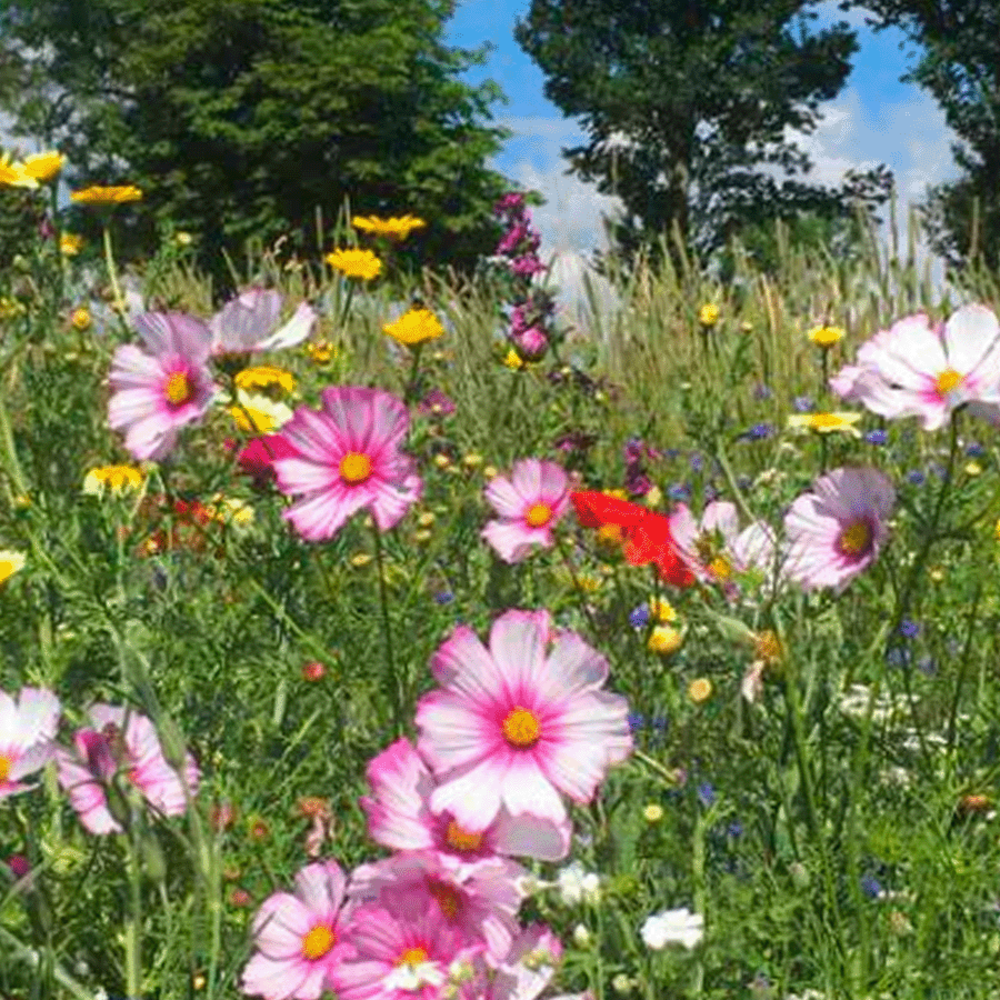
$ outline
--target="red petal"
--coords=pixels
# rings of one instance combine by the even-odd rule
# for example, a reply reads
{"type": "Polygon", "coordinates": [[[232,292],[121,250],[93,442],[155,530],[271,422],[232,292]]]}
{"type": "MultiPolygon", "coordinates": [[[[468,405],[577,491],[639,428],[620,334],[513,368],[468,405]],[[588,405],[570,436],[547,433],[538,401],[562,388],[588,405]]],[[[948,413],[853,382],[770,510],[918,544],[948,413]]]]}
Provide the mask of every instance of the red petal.
{"type": "Polygon", "coordinates": [[[650,516],[650,512],[645,508],[607,495],[599,491],[575,491],[570,494],[580,524],[585,527],[601,527],[607,525],[615,525],[623,527],[629,527],[637,525],[650,516]]]}

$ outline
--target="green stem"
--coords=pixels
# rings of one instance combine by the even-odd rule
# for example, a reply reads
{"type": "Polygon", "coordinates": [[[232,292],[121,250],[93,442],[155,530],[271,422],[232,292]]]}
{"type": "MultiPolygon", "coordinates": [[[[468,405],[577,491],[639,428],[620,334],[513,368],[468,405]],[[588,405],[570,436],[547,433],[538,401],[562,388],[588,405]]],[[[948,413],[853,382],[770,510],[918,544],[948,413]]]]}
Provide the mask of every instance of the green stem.
{"type": "Polygon", "coordinates": [[[589,606],[586,601],[586,597],[580,585],[578,577],[563,540],[558,533],[554,533],[558,550],[562,560],[570,576],[574,590],[579,600],[580,606],[595,639],[599,636],[599,631],[589,606]]]}
{"type": "Polygon", "coordinates": [[[387,583],[386,583],[381,532],[373,522],[372,526],[379,585],[383,639],[385,652],[387,683],[392,699],[393,721],[397,736],[401,734],[403,729],[402,710],[402,691],[405,683],[396,671],[388,597],[387,583]]]}
{"type": "Polygon", "coordinates": [[[127,326],[126,319],[126,309],[124,300],[118,280],[112,245],[110,227],[106,221],[103,228],[103,240],[105,259],[119,320],[123,326],[127,326]]]}
{"type": "Polygon", "coordinates": [[[137,841],[137,829],[133,826],[125,835],[127,858],[127,870],[130,892],[130,900],[124,923],[126,976],[126,992],[129,999],[141,997],[142,974],[141,969],[141,925],[142,913],[141,890],[141,874],[139,860],[139,845],[137,841]]]}
{"type": "Polygon", "coordinates": [[[412,363],[410,373],[407,384],[404,390],[403,403],[408,406],[415,400],[417,394],[419,375],[419,361],[423,346],[423,342],[415,344],[412,351],[412,363]]]}

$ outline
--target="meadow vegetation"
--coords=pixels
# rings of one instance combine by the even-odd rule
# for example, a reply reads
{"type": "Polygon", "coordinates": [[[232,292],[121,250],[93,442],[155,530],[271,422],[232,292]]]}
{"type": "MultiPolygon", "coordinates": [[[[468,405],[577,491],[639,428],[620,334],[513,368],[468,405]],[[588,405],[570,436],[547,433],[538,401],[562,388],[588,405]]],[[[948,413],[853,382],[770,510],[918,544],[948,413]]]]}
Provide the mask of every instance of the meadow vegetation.
{"type": "MultiPolygon", "coordinates": [[[[998,617],[1000,329],[985,311],[999,302],[995,275],[971,267],[937,287],[916,263],[912,241],[843,259],[779,244],[779,268],[765,274],[740,252],[725,283],[666,252],[613,278],[621,308],[569,324],[553,313],[524,200],[504,198],[509,239],[472,277],[426,271],[418,282],[392,272],[404,233],[345,210],[328,235],[336,263],[252,249],[232,269],[243,299],[220,309],[183,233],[172,232],[125,274],[114,265],[114,229],[130,206],[93,195],[108,239],[74,247],[56,217],[0,271],[0,645],[0,996],[19,999],[319,997],[532,999],[536,996],[976,1000],[1000,998],[1000,847],[995,808],[1000,752],[998,617]],[[917,404],[897,377],[842,373],[873,336],[920,312],[937,324],[961,314],[968,348],[928,375],[932,400],[917,404]],[[480,736],[494,770],[469,783],[468,718],[491,705],[497,733],[480,736]],[[551,756],[508,774],[498,763],[542,748],[551,756]],[[348,511],[344,499],[377,480],[380,491],[348,511]],[[825,557],[808,548],[836,520],[825,557]]],[[[900,346],[894,361],[922,372],[923,357],[900,346]]]]}

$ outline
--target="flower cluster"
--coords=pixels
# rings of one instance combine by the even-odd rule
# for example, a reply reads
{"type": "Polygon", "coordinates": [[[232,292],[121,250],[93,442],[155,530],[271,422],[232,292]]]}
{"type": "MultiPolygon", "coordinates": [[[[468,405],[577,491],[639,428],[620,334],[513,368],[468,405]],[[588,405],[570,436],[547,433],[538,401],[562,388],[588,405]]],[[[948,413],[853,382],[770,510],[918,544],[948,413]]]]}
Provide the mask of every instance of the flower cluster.
{"type": "Polygon", "coordinates": [[[156,815],[175,816],[185,813],[189,799],[196,794],[201,774],[191,754],[185,753],[178,769],[168,763],[152,721],[133,710],[96,703],[88,712],[88,723],[76,731],[69,749],[55,742],[61,713],[60,701],[50,690],[25,686],[15,699],[0,689],[0,799],[31,790],[34,786],[23,781],[54,759],[59,782],[85,829],[99,835],[120,832],[131,822],[135,810],[147,805],[156,815]]]}
{"type": "Polygon", "coordinates": [[[557,861],[570,851],[571,827],[562,796],[581,804],[592,800],[610,767],[623,762],[632,750],[626,699],[603,691],[608,662],[574,633],[555,629],[547,612],[511,610],[494,621],[487,646],[466,626],[459,626],[432,657],[431,669],[439,686],[420,699],[416,711],[417,746],[402,737],[371,760],[366,771],[370,794],[361,798],[372,840],[395,853],[383,860],[361,865],[347,875],[334,860],[314,862],[297,873],[294,893],[276,892],[262,904],[253,922],[255,952],[242,973],[242,989],[267,1000],[314,1000],[326,989],[347,1000],[404,997],[532,1000],[553,980],[563,949],[557,937],[543,924],[519,925],[518,913],[531,881],[515,857],[557,861]]]}

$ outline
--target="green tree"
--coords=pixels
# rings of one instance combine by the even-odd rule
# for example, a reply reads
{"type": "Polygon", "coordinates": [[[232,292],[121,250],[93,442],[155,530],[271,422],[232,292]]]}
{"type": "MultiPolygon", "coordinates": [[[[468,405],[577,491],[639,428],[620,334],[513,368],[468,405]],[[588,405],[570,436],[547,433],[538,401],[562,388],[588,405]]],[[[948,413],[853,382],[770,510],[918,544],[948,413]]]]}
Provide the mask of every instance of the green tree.
{"type": "MultiPolygon", "coordinates": [[[[901,80],[918,84],[933,96],[945,113],[946,122],[959,137],[951,149],[962,174],[957,180],[932,186],[923,204],[922,213],[932,248],[957,267],[977,256],[992,268],[1000,267],[1000,199],[997,194],[997,178],[1000,174],[1000,6],[993,0],[868,0],[861,7],[874,15],[868,20],[877,32],[893,26],[902,30],[910,42],[922,50],[915,65],[901,80]]],[[[842,3],[842,9],[849,9],[854,3],[842,3]]]]}
{"type": "Polygon", "coordinates": [[[787,137],[787,130],[813,131],[820,117],[818,104],[837,95],[850,69],[849,59],[857,48],[855,33],[844,23],[810,34],[811,4],[802,0],[720,0],[709,5],[698,0],[533,0],[528,16],[516,24],[515,38],[546,74],[545,94],[569,116],[582,116],[589,144],[562,151],[582,179],[597,182],[599,192],[619,195],[625,206],[624,217],[612,226],[615,251],[628,260],[640,246],[654,253],[660,234],[678,229],[683,243],[703,259],[745,227],[806,212],[829,218],[850,216],[859,193],[872,210],[889,196],[883,167],[836,191],[801,180],[812,166],[806,153],[787,137]]]}
{"type": "Polygon", "coordinates": [[[0,89],[0,106],[15,115],[20,133],[36,135],[68,154],[71,184],[128,182],[141,186],[147,197],[126,215],[135,222],[127,237],[133,250],[148,242],[156,224],[167,221],[198,236],[202,263],[223,279],[219,250],[238,254],[248,237],[269,244],[284,234],[301,251],[316,252],[316,207],[321,208],[329,229],[347,195],[356,214],[419,214],[430,224],[406,241],[408,259],[469,271],[479,255],[492,252],[499,233],[489,209],[508,184],[484,165],[508,133],[489,125],[492,102],[505,99],[493,80],[473,89],[457,78],[467,67],[484,62],[486,52],[447,48],[442,41],[443,25],[453,11],[453,0],[5,0],[0,7],[0,67],[15,68],[23,87],[0,89]]]}

